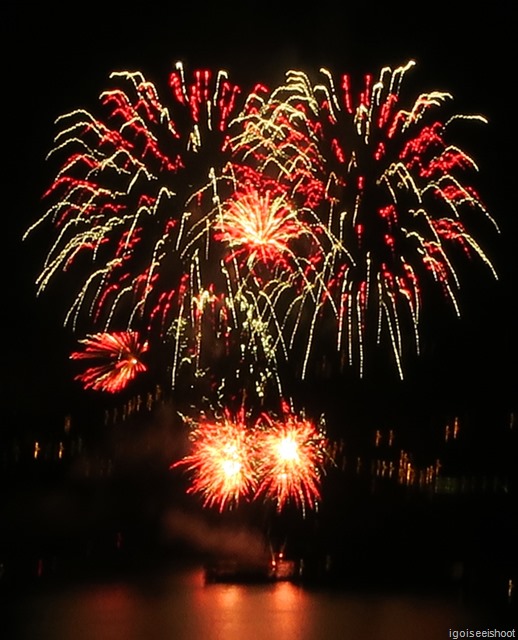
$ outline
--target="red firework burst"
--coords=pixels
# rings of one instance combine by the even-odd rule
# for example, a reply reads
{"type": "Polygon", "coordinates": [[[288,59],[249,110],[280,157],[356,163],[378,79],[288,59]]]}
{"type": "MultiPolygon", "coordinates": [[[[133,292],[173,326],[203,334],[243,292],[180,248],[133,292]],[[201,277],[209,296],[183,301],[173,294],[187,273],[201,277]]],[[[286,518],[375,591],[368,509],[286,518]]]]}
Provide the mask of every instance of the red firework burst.
{"type": "Polygon", "coordinates": [[[246,425],[242,416],[233,419],[229,412],[225,412],[222,419],[213,421],[202,419],[195,426],[191,434],[192,452],[180,461],[172,465],[172,468],[180,466],[186,467],[193,479],[187,493],[202,494],[204,506],[217,506],[220,511],[237,505],[239,501],[249,497],[255,488],[255,478],[252,459],[253,446],[250,432],[246,425]]]}
{"type": "Polygon", "coordinates": [[[223,207],[223,212],[218,226],[220,230],[216,237],[228,245],[233,251],[226,260],[230,261],[236,256],[244,255],[249,269],[253,269],[256,262],[287,267],[293,252],[292,246],[294,241],[308,233],[308,229],[302,222],[296,210],[286,199],[284,195],[273,196],[269,191],[263,196],[252,188],[242,193],[236,193],[223,207]]]}
{"type": "Polygon", "coordinates": [[[247,95],[222,72],[196,71],[187,78],[178,62],[163,93],[139,72],[112,73],[113,87],[101,95],[101,117],[80,109],[62,116],[52,155],[65,158],[47,194],[48,210],[30,230],[48,219],[58,230],[37,283],[41,292],[55,275],[77,267],[82,283],[65,320],[75,328],[85,317],[97,327],[123,326],[157,332],[172,343],[172,386],[182,367],[194,367],[197,378],[210,371],[217,354],[235,354],[240,363],[244,352],[277,380],[278,354],[298,361],[302,379],[315,356],[358,367],[363,375],[366,349],[386,338],[401,379],[405,352],[418,350],[423,281],[435,282],[459,314],[457,260],[467,255],[481,258],[495,275],[493,266],[469,230],[468,218],[476,212],[493,222],[465,174],[478,168],[467,154],[449,140],[458,121],[485,121],[481,116],[442,115],[452,96],[436,90],[406,101],[402,88],[413,61],[395,69],[384,67],[377,78],[367,75],[356,89],[349,75],[336,76],[323,69],[316,84],[304,72],[288,71],[285,83],[271,92],[258,85],[247,95]],[[333,341],[331,357],[315,346],[333,341]]]}
{"type": "Polygon", "coordinates": [[[296,415],[283,402],[283,411],[281,419],[264,413],[252,424],[248,424],[243,410],[235,418],[226,410],[221,418],[212,421],[204,418],[197,422],[188,420],[194,425],[191,434],[192,452],[171,467],[185,467],[193,479],[187,492],[203,495],[203,506],[216,506],[220,512],[245,500],[272,500],[276,505],[279,512],[292,502],[304,512],[309,508],[316,508],[321,496],[321,481],[326,460],[326,439],[322,430],[310,420],[296,415]]]}
{"type": "Polygon", "coordinates": [[[141,343],[137,332],[115,332],[113,333],[100,333],[89,336],[79,342],[85,347],[84,351],[73,352],[69,358],[76,360],[98,360],[100,364],[88,367],[86,371],[78,375],[75,379],[81,381],[85,388],[113,393],[121,391],[139,374],[147,370],[146,365],[142,363],[141,358],[148,348],[148,342],[141,343]]]}
{"type": "Polygon", "coordinates": [[[257,495],[274,501],[279,511],[289,502],[293,502],[304,511],[309,507],[316,508],[321,496],[321,477],[324,469],[326,440],[323,434],[311,420],[298,417],[286,409],[282,419],[273,419],[263,415],[263,423],[260,434],[257,438],[257,474],[260,479],[258,487],[257,495]]]}

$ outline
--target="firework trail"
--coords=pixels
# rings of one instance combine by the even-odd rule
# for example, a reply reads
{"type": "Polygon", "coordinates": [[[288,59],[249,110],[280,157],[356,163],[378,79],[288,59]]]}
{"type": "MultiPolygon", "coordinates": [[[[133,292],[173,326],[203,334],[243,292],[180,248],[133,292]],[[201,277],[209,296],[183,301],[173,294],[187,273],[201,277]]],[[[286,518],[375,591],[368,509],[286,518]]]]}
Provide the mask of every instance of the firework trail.
{"type": "Polygon", "coordinates": [[[453,258],[459,252],[480,258],[497,277],[488,257],[468,230],[467,223],[474,212],[486,217],[494,224],[475,189],[463,180],[467,171],[477,169],[474,161],[460,148],[448,142],[449,132],[459,120],[485,121],[481,116],[442,115],[450,94],[436,91],[421,95],[407,106],[400,93],[404,78],[414,62],[395,69],[383,68],[377,80],[368,75],[355,93],[350,76],[344,74],[337,83],[330,72],[321,69],[322,81],[314,85],[303,72],[288,72],[286,83],[263,101],[258,111],[242,116],[242,131],[233,141],[235,153],[257,170],[266,172],[288,202],[297,203],[298,216],[313,230],[312,241],[298,254],[301,277],[294,286],[290,271],[280,277],[267,300],[274,316],[278,318],[277,336],[284,345],[305,344],[301,371],[304,378],[316,343],[324,334],[334,330],[336,350],[351,364],[357,362],[362,375],[366,344],[379,344],[383,333],[387,333],[398,372],[402,379],[406,334],[413,335],[412,344],[419,353],[419,323],[424,281],[436,282],[459,315],[457,295],[460,284],[453,258]],[[278,292],[291,293],[291,305],[278,292]]]}
{"type": "Polygon", "coordinates": [[[98,333],[80,341],[80,344],[84,345],[84,350],[71,353],[70,358],[76,360],[94,360],[100,363],[89,367],[86,371],[76,376],[76,380],[81,381],[85,388],[113,393],[117,393],[123,389],[139,374],[147,370],[146,365],[142,363],[141,357],[148,349],[147,342],[141,343],[137,332],[115,332],[113,333],[98,333]]]}

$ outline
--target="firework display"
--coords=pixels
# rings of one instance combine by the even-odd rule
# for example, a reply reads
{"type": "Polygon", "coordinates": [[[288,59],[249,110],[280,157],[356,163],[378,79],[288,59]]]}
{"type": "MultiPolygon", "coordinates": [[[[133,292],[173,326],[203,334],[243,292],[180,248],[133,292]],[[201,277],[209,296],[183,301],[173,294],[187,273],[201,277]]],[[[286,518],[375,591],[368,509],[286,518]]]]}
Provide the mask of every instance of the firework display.
{"type": "Polygon", "coordinates": [[[317,426],[311,420],[295,415],[284,402],[281,417],[263,414],[251,424],[241,410],[235,418],[227,410],[222,417],[209,420],[204,416],[196,422],[191,417],[187,421],[192,424],[191,435],[192,452],[171,466],[184,467],[193,479],[187,492],[202,495],[204,506],[216,506],[220,511],[237,505],[239,501],[257,499],[273,502],[279,512],[292,502],[304,512],[308,508],[317,508],[321,495],[321,481],[326,461],[326,440],[322,428],[317,426]]]}
{"type": "Polygon", "coordinates": [[[292,251],[289,245],[310,231],[300,220],[295,209],[282,194],[274,198],[268,190],[263,197],[256,191],[250,189],[243,194],[236,194],[226,205],[219,224],[222,232],[217,236],[232,250],[227,258],[229,262],[243,254],[247,269],[252,272],[257,264],[274,265],[278,262],[285,269],[289,268],[289,257],[292,251]]]}
{"type": "Polygon", "coordinates": [[[188,79],[180,62],[169,75],[169,84],[163,101],[156,86],[138,72],[121,72],[110,75],[114,87],[100,95],[102,116],[98,117],[80,108],[58,118],[59,131],[50,157],[66,158],[44,198],[51,203],[45,214],[27,233],[48,220],[58,230],[37,282],[39,292],[45,290],[56,274],[70,270],[81,284],[64,322],[77,331],[89,324],[97,331],[132,330],[164,339],[171,345],[172,379],[174,385],[179,365],[189,363],[201,372],[202,335],[210,330],[210,340],[228,344],[229,326],[237,317],[244,305],[225,296],[226,273],[217,266],[222,257],[215,248],[216,188],[223,191],[223,168],[229,160],[228,123],[232,116],[249,103],[240,98],[241,90],[224,72],[195,71],[188,79]]]}
{"type": "Polygon", "coordinates": [[[497,274],[472,231],[478,223],[495,225],[470,179],[478,166],[454,141],[464,125],[485,122],[483,117],[452,113],[452,95],[435,90],[407,100],[404,81],[414,62],[360,80],[321,69],[317,75],[288,70],[283,83],[272,89],[258,83],[245,90],[229,79],[226,71],[185,73],[182,63],[175,64],[165,88],[159,88],[137,71],[112,73],[112,88],[100,94],[99,116],[79,108],[61,117],[50,157],[62,163],[45,197],[48,209],[26,234],[49,223],[56,231],[37,283],[39,294],[60,274],[79,284],[64,320],[76,332],[91,332],[71,359],[97,361],[77,378],[86,388],[114,393],[123,389],[146,368],[141,356],[165,353],[172,387],[180,380],[212,404],[216,395],[222,418],[190,420],[192,452],[174,466],[186,468],[193,477],[189,492],[202,495],[204,504],[222,510],[254,497],[275,503],[279,511],[292,502],[303,511],[318,505],[325,454],[325,438],[314,424],[286,409],[282,372],[304,379],[330,365],[340,372],[347,366],[364,376],[373,349],[386,344],[399,379],[404,377],[404,358],[409,351],[419,353],[421,311],[426,305],[426,290],[437,287],[459,315],[459,260],[475,257],[497,274]],[[245,410],[265,411],[250,425],[245,410]],[[282,408],[278,417],[264,410],[265,403],[282,408]],[[244,408],[236,417],[230,410],[238,398],[244,408]]]}
{"type": "MultiPolygon", "coordinates": [[[[476,167],[474,160],[447,139],[458,120],[484,121],[481,116],[442,115],[452,96],[439,90],[421,94],[414,101],[403,99],[403,81],[413,62],[397,68],[383,68],[377,79],[368,75],[359,86],[347,73],[338,78],[324,69],[317,83],[301,71],[288,71],[285,83],[271,91],[259,83],[246,93],[223,72],[195,71],[188,78],[178,62],[163,94],[139,72],[112,73],[114,88],[101,94],[102,118],[80,109],[61,117],[52,155],[66,158],[46,195],[51,206],[29,231],[49,219],[58,230],[37,283],[42,292],[56,274],[76,268],[84,280],[65,318],[76,331],[89,321],[97,331],[132,330],[169,344],[173,387],[182,367],[191,366],[198,377],[214,364],[213,353],[261,363],[254,368],[275,378],[279,360],[292,361],[303,379],[317,356],[319,340],[331,336],[341,364],[355,365],[363,375],[366,348],[387,338],[398,373],[403,378],[403,353],[411,347],[418,351],[423,282],[436,283],[459,314],[457,253],[479,256],[495,272],[467,225],[476,212],[492,221],[475,189],[463,177],[476,167]]],[[[259,396],[266,391],[258,381],[259,396]]]]}
{"type": "Polygon", "coordinates": [[[268,301],[277,311],[279,337],[283,345],[304,345],[300,372],[303,378],[323,333],[334,332],[336,350],[363,374],[366,345],[378,344],[387,335],[398,374],[403,379],[403,355],[410,342],[419,353],[419,327],[423,286],[428,282],[436,283],[459,315],[458,291],[460,284],[455,262],[458,254],[479,257],[497,277],[490,261],[468,228],[475,214],[495,225],[474,187],[466,182],[465,176],[478,168],[472,158],[448,140],[458,121],[485,121],[484,117],[448,114],[446,107],[452,95],[436,91],[419,95],[415,101],[405,100],[402,88],[405,76],[415,63],[411,62],[397,69],[383,68],[377,80],[369,75],[355,91],[349,74],[337,79],[323,68],[320,82],[314,84],[304,72],[288,72],[286,83],[262,102],[259,113],[248,114],[242,119],[243,131],[235,141],[235,153],[274,179],[289,201],[297,204],[297,216],[313,230],[313,243],[293,242],[303,277],[295,284],[290,274],[280,279],[287,287],[278,283],[268,301]],[[277,293],[281,290],[292,294],[289,305],[277,293]]]}
{"type": "Polygon", "coordinates": [[[139,374],[147,370],[146,365],[141,360],[141,356],[148,350],[148,342],[141,343],[137,332],[115,332],[113,333],[98,333],[80,341],[84,347],[83,351],[73,352],[70,357],[75,360],[92,360],[98,363],[88,367],[84,372],[78,375],[76,379],[82,382],[84,387],[114,393],[121,391],[125,386],[139,374]]]}

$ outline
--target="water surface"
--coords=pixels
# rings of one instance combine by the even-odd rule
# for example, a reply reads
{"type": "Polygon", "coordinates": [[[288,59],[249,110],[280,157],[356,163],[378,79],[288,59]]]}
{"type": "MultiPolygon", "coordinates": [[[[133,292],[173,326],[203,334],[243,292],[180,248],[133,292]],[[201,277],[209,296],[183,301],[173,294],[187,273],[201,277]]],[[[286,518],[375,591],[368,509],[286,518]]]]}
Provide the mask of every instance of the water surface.
{"type": "Polygon", "coordinates": [[[46,590],[38,590],[15,599],[10,612],[13,624],[12,640],[278,640],[402,640],[406,639],[435,640],[448,637],[449,628],[482,628],[482,614],[461,604],[456,596],[442,597],[426,595],[358,593],[351,590],[311,589],[287,582],[248,585],[232,584],[205,584],[202,569],[190,568],[165,573],[160,577],[129,579],[109,583],[63,585],[46,590]]]}

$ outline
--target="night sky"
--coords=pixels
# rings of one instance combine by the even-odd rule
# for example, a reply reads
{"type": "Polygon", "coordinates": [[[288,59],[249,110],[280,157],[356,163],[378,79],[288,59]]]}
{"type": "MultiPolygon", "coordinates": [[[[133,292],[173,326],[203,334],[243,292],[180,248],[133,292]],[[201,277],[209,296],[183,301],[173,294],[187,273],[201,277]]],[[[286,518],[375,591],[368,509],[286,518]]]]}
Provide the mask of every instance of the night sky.
{"type": "Polygon", "coordinates": [[[98,95],[107,87],[110,71],[126,69],[140,70],[160,87],[175,61],[182,60],[189,67],[226,68],[238,82],[262,81],[274,86],[289,68],[314,69],[325,66],[336,72],[363,73],[415,59],[418,64],[410,78],[417,91],[444,90],[454,94],[456,112],[485,114],[490,124],[471,128],[474,135],[459,142],[476,159],[481,172],[474,180],[486,205],[502,230],[499,236],[486,224],[477,236],[501,276],[497,283],[478,260],[464,270],[460,302],[463,315],[459,321],[447,303],[423,314],[423,357],[408,364],[406,382],[399,382],[394,371],[376,370],[361,383],[351,377],[314,385],[315,393],[327,402],[335,396],[355,406],[374,405],[408,413],[476,411],[507,413],[517,408],[516,276],[517,272],[515,192],[515,122],[513,88],[515,77],[511,3],[493,3],[482,10],[469,3],[430,3],[406,9],[401,3],[365,4],[364,9],[329,9],[328,3],[272,5],[261,3],[193,3],[190,10],[172,1],[167,10],[154,4],[83,3],[65,11],[52,3],[30,8],[17,2],[2,7],[3,147],[3,198],[4,348],[2,362],[2,401],[12,422],[27,414],[67,411],[89,398],[73,383],[68,355],[75,342],[61,324],[63,319],[58,278],[44,299],[36,300],[34,281],[51,240],[43,232],[22,243],[22,232],[44,212],[40,195],[50,183],[56,167],[44,159],[52,145],[55,117],[77,107],[96,109],[98,95]]]}

